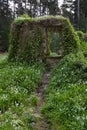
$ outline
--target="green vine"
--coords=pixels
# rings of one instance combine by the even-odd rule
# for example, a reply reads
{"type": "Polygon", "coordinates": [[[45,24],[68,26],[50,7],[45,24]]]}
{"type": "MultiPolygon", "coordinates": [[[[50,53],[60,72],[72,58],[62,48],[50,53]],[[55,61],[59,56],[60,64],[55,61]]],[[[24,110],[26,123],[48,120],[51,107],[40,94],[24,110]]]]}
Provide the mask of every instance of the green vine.
{"type": "Polygon", "coordinates": [[[61,34],[62,36],[62,45],[64,49],[63,54],[64,55],[74,51],[76,51],[81,48],[80,43],[79,37],[78,36],[68,19],[67,19],[63,17],[53,16],[49,16],[47,17],[35,18],[25,17],[21,17],[15,20],[14,21],[12,25],[11,31],[10,35],[9,60],[16,60],[22,62],[27,61],[25,62],[29,62],[28,63],[44,59],[45,56],[46,58],[46,54],[49,55],[50,53],[50,34],[52,30],[57,32],[61,34]],[[43,28],[47,28],[46,38],[48,43],[46,43],[47,47],[47,53],[44,53],[44,47],[42,46],[43,42],[43,28]]]}

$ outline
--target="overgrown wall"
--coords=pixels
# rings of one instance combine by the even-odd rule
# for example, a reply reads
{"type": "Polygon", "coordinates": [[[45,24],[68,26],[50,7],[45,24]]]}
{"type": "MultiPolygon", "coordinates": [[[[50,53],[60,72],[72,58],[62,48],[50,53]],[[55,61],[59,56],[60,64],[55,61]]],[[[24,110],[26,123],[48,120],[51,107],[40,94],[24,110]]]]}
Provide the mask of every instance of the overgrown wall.
{"type": "Polygon", "coordinates": [[[70,53],[70,52],[78,50],[79,47],[80,49],[80,42],[78,37],[68,19],[67,19],[63,17],[53,16],[49,16],[47,17],[35,18],[31,18],[27,17],[25,18],[21,17],[15,20],[13,23],[11,28],[10,39],[9,56],[9,60],[13,60],[22,61],[31,62],[45,59],[48,54],[49,54],[48,51],[50,52],[49,48],[50,49],[48,32],[50,32],[50,30],[61,32],[62,32],[62,38],[63,36],[62,44],[64,48],[63,56],[64,55],[70,53]]]}

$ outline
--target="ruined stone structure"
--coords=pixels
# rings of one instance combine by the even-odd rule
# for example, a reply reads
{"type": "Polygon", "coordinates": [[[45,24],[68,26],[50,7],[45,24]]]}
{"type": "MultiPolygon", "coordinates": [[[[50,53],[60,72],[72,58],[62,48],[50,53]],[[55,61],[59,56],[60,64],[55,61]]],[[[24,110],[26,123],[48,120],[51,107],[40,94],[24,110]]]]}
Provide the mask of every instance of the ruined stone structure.
{"type": "Polygon", "coordinates": [[[68,19],[64,18],[65,17],[55,16],[46,16],[48,17],[33,18],[25,17],[21,17],[17,19],[13,22],[11,29],[10,38],[9,58],[9,60],[27,61],[28,62],[36,61],[46,59],[46,57],[50,55],[50,32],[56,32],[61,33],[62,37],[63,54],[61,55],[65,55],[73,51],[77,51],[80,46],[80,42],[78,37],[74,30],[74,29],[68,19]]]}

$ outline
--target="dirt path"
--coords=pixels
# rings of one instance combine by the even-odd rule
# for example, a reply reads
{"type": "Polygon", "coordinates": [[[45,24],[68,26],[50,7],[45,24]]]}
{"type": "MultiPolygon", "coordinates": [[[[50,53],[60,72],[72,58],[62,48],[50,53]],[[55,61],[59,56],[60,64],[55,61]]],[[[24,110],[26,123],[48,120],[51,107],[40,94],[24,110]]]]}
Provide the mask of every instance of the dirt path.
{"type": "Polygon", "coordinates": [[[54,59],[51,58],[50,60],[50,57],[48,62],[50,63],[49,69],[48,70],[50,71],[47,71],[43,74],[42,79],[42,83],[40,87],[38,87],[36,94],[37,96],[40,100],[38,104],[37,105],[36,109],[35,110],[35,114],[34,112],[35,116],[35,118],[36,116],[38,120],[37,121],[34,125],[35,127],[34,126],[35,130],[47,130],[47,125],[45,120],[41,113],[41,109],[45,101],[44,99],[45,97],[44,98],[45,94],[45,90],[47,86],[49,83],[50,73],[52,69],[56,66],[60,59],[59,58],[59,57],[55,59],[53,58],[54,59]]]}
{"type": "Polygon", "coordinates": [[[47,125],[44,118],[42,117],[41,110],[42,105],[43,107],[44,101],[44,95],[45,89],[49,82],[50,72],[47,72],[43,74],[42,78],[42,82],[41,86],[37,89],[37,96],[38,96],[40,100],[36,108],[35,113],[35,114],[39,117],[37,122],[35,126],[35,129],[38,130],[46,130],[47,126],[47,125]]]}

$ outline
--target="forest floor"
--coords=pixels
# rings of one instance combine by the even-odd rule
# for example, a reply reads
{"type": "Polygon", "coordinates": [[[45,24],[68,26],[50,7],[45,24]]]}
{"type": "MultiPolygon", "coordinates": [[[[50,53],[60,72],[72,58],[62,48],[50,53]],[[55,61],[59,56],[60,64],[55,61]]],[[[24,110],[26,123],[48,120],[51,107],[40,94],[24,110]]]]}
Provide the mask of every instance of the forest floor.
{"type": "Polygon", "coordinates": [[[15,129],[24,130],[51,130],[49,129],[55,130],[62,129],[64,130],[68,128],[70,129],[87,130],[86,126],[87,122],[86,120],[87,115],[86,106],[87,99],[85,95],[86,95],[87,91],[87,59],[84,57],[82,52],[75,53],[77,54],[72,53],[65,57],[60,61],[60,58],[58,59],[55,58],[55,63],[53,58],[49,59],[49,64],[47,64],[47,66],[36,64],[33,67],[28,64],[9,63],[7,59],[8,55],[9,54],[0,54],[0,112],[0,129],[5,130],[11,130],[15,129]],[[77,121],[78,117],[81,117],[82,120],[78,120],[78,124],[77,121]],[[72,108],[72,114],[71,111],[71,106],[72,108]],[[77,111],[78,113],[75,112],[77,111]],[[66,118],[67,115],[67,120],[66,118]]]}
{"type": "MultiPolygon", "coordinates": [[[[46,90],[49,83],[50,75],[51,71],[54,67],[56,64],[57,63],[53,62],[52,61],[51,66],[49,65],[47,70],[42,74],[41,83],[39,87],[35,90],[34,94],[35,98],[36,96],[38,100],[39,99],[36,106],[32,106],[32,105],[29,106],[32,110],[31,115],[33,115],[33,118],[34,116],[36,120],[31,122],[31,124],[30,124],[32,128],[30,128],[30,130],[34,128],[34,130],[47,130],[48,126],[48,123],[47,125],[46,121],[43,116],[41,112],[42,106],[44,105],[45,101],[45,95],[46,91],[44,90],[46,90]]],[[[7,80],[9,80],[10,81],[5,81],[5,80],[3,81],[7,83],[6,84],[7,86],[8,82],[10,82],[11,79],[12,81],[12,82],[14,81],[15,83],[14,79],[15,75],[13,77],[13,75],[9,75],[9,71],[12,71],[13,72],[14,69],[14,72],[16,75],[17,72],[15,72],[14,67],[16,67],[18,72],[19,72],[20,72],[20,65],[18,66],[16,66],[15,65],[10,68],[9,69],[9,64],[7,67],[6,65],[2,67],[3,63],[4,60],[7,59],[8,55],[7,53],[1,53],[0,56],[1,72],[3,71],[3,67],[6,74],[7,72],[7,76],[12,78],[7,80]]],[[[34,82],[35,82],[37,78],[38,77],[32,77],[35,78],[31,81],[34,82]]],[[[29,107],[25,105],[23,109],[23,112],[26,107],[29,107]]],[[[20,77],[24,74],[24,76],[26,72],[23,72],[23,74],[20,75],[20,77]]],[[[28,73],[31,73],[32,72],[33,74],[33,70],[32,70],[28,73]]],[[[31,99],[32,91],[31,94],[29,98],[31,99]]],[[[18,77],[15,78],[19,80],[18,81],[20,80],[17,78],[20,78],[18,77]]],[[[3,80],[3,77],[0,79],[3,80]]],[[[13,85],[13,89],[14,91],[14,87],[13,85]]],[[[31,82],[30,85],[32,85],[31,82]]],[[[28,69],[27,67],[26,69],[28,69]]],[[[26,100],[25,98],[24,100],[26,100]]],[[[21,84],[20,85],[21,87],[21,84]]],[[[16,110],[16,107],[15,108],[16,110]]]]}

